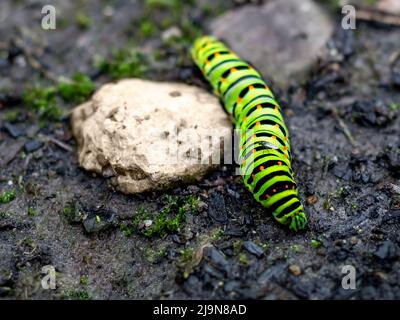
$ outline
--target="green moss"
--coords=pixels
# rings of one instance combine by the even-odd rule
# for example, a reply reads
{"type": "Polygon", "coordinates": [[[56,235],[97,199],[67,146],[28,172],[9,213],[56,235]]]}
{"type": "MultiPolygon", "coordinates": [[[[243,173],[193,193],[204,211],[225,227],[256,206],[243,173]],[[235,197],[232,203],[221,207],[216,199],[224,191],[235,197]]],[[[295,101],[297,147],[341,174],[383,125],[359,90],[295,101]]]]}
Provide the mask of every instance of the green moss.
{"type": "Polygon", "coordinates": [[[322,242],[318,240],[312,239],[311,242],[311,246],[314,248],[318,248],[322,246],[322,242]]]}
{"type": "Polygon", "coordinates": [[[35,244],[32,238],[26,237],[28,238],[25,238],[22,240],[22,244],[33,248],[35,245],[35,244]]]}
{"type": "Polygon", "coordinates": [[[19,115],[19,111],[15,110],[11,110],[13,111],[8,111],[3,115],[3,119],[6,121],[10,122],[14,122],[18,119],[19,115]]]}
{"type": "Polygon", "coordinates": [[[179,230],[180,225],[185,221],[185,213],[183,210],[179,210],[175,217],[171,218],[169,216],[171,211],[167,210],[162,210],[159,215],[155,220],[150,228],[144,232],[144,235],[149,238],[156,236],[162,237],[169,233],[172,233],[179,230]]]}
{"type": "Polygon", "coordinates": [[[178,268],[182,270],[183,276],[186,280],[193,271],[197,264],[195,250],[192,248],[186,248],[180,251],[180,257],[177,263],[178,268]]]}
{"type": "Polygon", "coordinates": [[[241,240],[237,240],[235,241],[234,241],[232,246],[234,255],[235,255],[239,254],[242,248],[242,242],[241,240]]]}
{"type": "Polygon", "coordinates": [[[127,222],[124,222],[120,224],[120,229],[122,232],[126,237],[130,237],[136,230],[137,229],[133,228],[131,224],[127,222]]]}
{"type": "Polygon", "coordinates": [[[214,230],[212,234],[212,240],[217,241],[218,241],[226,237],[224,230],[222,228],[218,228],[214,230]]]}
{"type": "Polygon", "coordinates": [[[0,219],[4,219],[8,217],[10,215],[6,212],[2,211],[0,211],[0,219]]]}
{"type": "Polygon", "coordinates": [[[242,265],[246,266],[249,265],[249,261],[246,253],[242,252],[244,253],[241,253],[239,257],[239,261],[242,265]]]}
{"type": "Polygon", "coordinates": [[[145,220],[150,218],[150,214],[145,208],[141,207],[134,213],[134,215],[131,221],[125,221],[120,224],[120,229],[126,237],[130,237],[134,233],[139,231],[138,228],[140,223],[145,220]]]}
{"type": "Polygon", "coordinates": [[[390,110],[391,109],[395,111],[396,111],[400,110],[400,103],[394,103],[390,104],[389,108],[390,106],[390,110]]]}
{"type": "Polygon", "coordinates": [[[38,113],[41,120],[60,120],[62,114],[62,110],[59,105],[60,98],[67,102],[71,102],[80,103],[86,101],[93,92],[95,88],[94,84],[88,76],[81,73],[77,73],[73,75],[72,79],[61,78],[57,86],[41,87],[35,87],[26,89],[23,94],[23,101],[27,108],[38,113]]]}
{"type": "Polygon", "coordinates": [[[25,90],[23,94],[23,102],[29,109],[38,113],[41,119],[47,119],[60,120],[62,113],[62,111],[58,105],[57,100],[57,88],[50,86],[52,87],[36,87],[25,90]]]}
{"type": "Polygon", "coordinates": [[[58,91],[60,95],[65,101],[70,102],[81,103],[88,99],[93,92],[95,88],[95,86],[91,79],[88,76],[81,73],[75,73],[71,80],[61,79],[58,87],[58,91]]]}
{"type": "Polygon", "coordinates": [[[77,27],[83,30],[87,29],[92,25],[92,21],[91,19],[86,13],[82,12],[78,12],[75,17],[75,20],[77,27]]]}
{"type": "Polygon", "coordinates": [[[181,4],[179,0],[145,0],[145,5],[148,7],[157,7],[166,8],[179,9],[181,6],[181,4]]]}
{"type": "Polygon", "coordinates": [[[180,251],[180,262],[183,264],[189,263],[193,259],[194,253],[194,249],[192,248],[186,248],[180,251]]]}
{"type": "Polygon", "coordinates": [[[147,261],[153,264],[160,262],[167,254],[167,248],[164,246],[158,247],[160,248],[155,248],[153,246],[147,247],[144,252],[144,255],[147,261]]]}
{"type": "Polygon", "coordinates": [[[170,196],[166,196],[166,205],[161,211],[155,219],[149,229],[144,232],[145,236],[150,238],[156,236],[162,237],[167,234],[172,233],[178,231],[186,220],[186,213],[190,208],[190,203],[186,201],[181,202],[179,198],[170,196]]]}
{"type": "Polygon", "coordinates": [[[97,66],[101,72],[110,76],[114,79],[118,79],[134,77],[144,77],[146,70],[145,58],[143,54],[133,49],[121,49],[115,52],[111,58],[106,60],[106,59],[101,60],[96,63],[97,66]]]}
{"type": "Polygon", "coordinates": [[[291,244],[291,249],[294,253],[298,253],[301,252],[302,248],[301,246],[297,244],[293,244],[292,246],[291,244]]]}
{"type": "Polygon", "coordinates": [[[323,209],[329,211],[327,210],[331,210],[332,206],[331,204],[332,198],[334,195],[333,193],[329,193],[327,197],[323,203],[323,209]]]}
{"type": "Polygon", "coordinates": [[[144,18],[140,21],[139,27],[140,35],[144,38],[150,37],[154,35],[157,31],[157,27],[155,23],[153,23],[150,19],[144,18]]]}
{"type": "Polygon", "coordinates": [[[192,195],[189,195],[186,197],[185,204],[190,211],[194,214],[198,213],[199,211],[199,199],[196,197],[192,195]]]}
{"type": "Polygon", "coordinates": [[[67,205],[67,206],[63,208],[62,213],[63,211],[63,215],[65,215],[68,220],[72,220],[74,216],[75,212],[75,211],[74,207],[70,204],[67,205]]]}
{"type": "Polygon", "coordinates": [[[335,11],[339,11],[341,8],[341,0],[317,0],[317,2],[321,3],[323,5],[327,6],[330,10],[335,11]]]}
{"type": "Polygon", "coordinates": [[[15,189],[13,189],[9,191],[4,191],[4,192],[0,194],[0,204],[4,204],[8,203],[12,201],[16,198],[16,193],[15,189]]]}
{"type": "Polygon", "coordinates": [[[35,209],[31,208],[33,207],[28,207],[28,208],[27,212],[28,216],[33,217],[39,214],[38,213],[35,209]]]}
{"type": "Polygon", "coordinates": [[[134,215],[131,221],[125,221],[120,224],[120,230],[128,237],[135,233],[141,234],[148,238],[158,237],[162,237],[166,235],[180,230],[186,220],[186,214],[189,212],[196,213],[198,209],[198,202],[197,198],[190,196],[184,197],[166,196],[164,200],[165,204],[163,208],[160,212],[152,213],[143,208],[139,208],[134,215]],[[152,220],[152,225],[139,231],[139,227],[144,220],[152,220]]]}
{"type": "Polygon", "coordinates": [[[89,294],[86,290],[77,290],[71,289],[73,290],[68,290],[63,293],[63,297],[67,299],[76,300],[90,300],[91,298],[89,294]]]}
{"type": "Polygon", "coordinates": [[[87,285],[89,281],[89,277],[86,275],[82,275],[80,278],[80,284],[85,286],[87,285]]]}
{"type": "Polygon", "coordinates": [[[175,21],[174,20],[171,16],[166,16],[168,17],[164,17],[161,22],[161,27],[164,29],[166,29],[172,26],[173,26],[175,21]]]}
{"type": "Polygon", "coordinates": [[[57,16],[57,29],[64,29],[68,27],[69,25],[69,21],[67,17],[63,16],[59,15],[61,16],[57,16]]]}
{"type": "Polygon", "coordinates": [[[189,196],[183,199],[178,197],[166,196],[165,199],[166,204],[164,207],[154,220],[152,224],[149,229],[144,232],[144,235],[149,238],[156,236],[161,237],[165,236],[166,234],[173,233],[179,230],[183,225],[186,220],[186,214],[188,211],[192,211],[196,210],[196,205],[193,197],[189,196]]]}
{"type": "Polygon", "coordinates": [[[379,0],[363,0],[363,2],[367,5],[371,6],[376,4],[378,1],[379,0]]]}

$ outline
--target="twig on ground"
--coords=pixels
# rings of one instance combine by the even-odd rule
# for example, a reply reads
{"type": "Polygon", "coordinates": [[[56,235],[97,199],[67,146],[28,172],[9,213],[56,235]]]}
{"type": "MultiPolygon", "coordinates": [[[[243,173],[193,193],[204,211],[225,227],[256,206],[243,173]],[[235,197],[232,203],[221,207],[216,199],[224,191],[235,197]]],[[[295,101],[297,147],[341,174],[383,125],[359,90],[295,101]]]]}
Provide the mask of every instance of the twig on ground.
{"type": "Polygon", "coordinates": [[[348,127],[339,114],[336,107],[332,107],[332,109],[331,110],[334,117],[343,131],[343,132],[350,143],[353,147],[357,147],[358,146],[358,142],[355,140],[348,127]]]}
{"type": "Polygon", "coordinates": [[[393,26],[396,26],[400,27],[400,17],[399,15],[387,13],[371,7],[362,7],[357,9],[356,14],[356,19],[359,20],[370,22],[374,22],[393,26]]]}
{"type": "Polygon", "coordinates": [[[68,145],[65,143],[53,137],[42,134],[39,134],[39,137],[44,140],[47,141],[49,141],[55,144],[61,148],[67,151],[72,152],[73,152],[73,148],[68,145]]]}
{"type": "Polygon", "coordinates": [[[18,37],[15,37],[14,42],[17,47],[21,50],[26,59],[28,63],[33,69],[37,71],[42,75],[53,82],[58,83],[58,77],[53,74],[44,68],[41,64],[26,46],[22,38],[18,37]]]}

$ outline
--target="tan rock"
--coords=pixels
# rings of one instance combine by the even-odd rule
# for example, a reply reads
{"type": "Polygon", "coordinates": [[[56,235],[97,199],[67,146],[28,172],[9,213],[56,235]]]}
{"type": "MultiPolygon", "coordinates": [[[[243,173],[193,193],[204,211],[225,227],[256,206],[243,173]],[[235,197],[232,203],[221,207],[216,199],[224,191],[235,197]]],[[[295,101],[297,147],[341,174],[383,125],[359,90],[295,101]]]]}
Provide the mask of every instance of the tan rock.
{"type": "Polygon", "coordinates": [[[289,268],[290,273],[291,273],[296,276],[300,275],[301,273],[301,268],[297,265],[293,264],[295,265],[290,265],[289,268]]]}
{"type": "Polygon", "coordinates": [[[73,110],[71,119],[73,133],[79,144],[79,163],[84,168],[114,179],[119,190],[125,193],[134,193],[157,189],[163,189],[175,184],[201,179],[206,173],[218,166],[222,153],[220,139],[224,139],[226,145],[230,145],[232,124],[216,97],[200,88],[183,84],[155,82],[137,79],[129,79],[104,85],[96,92],[91,101],[84,103],[73,110]]]}

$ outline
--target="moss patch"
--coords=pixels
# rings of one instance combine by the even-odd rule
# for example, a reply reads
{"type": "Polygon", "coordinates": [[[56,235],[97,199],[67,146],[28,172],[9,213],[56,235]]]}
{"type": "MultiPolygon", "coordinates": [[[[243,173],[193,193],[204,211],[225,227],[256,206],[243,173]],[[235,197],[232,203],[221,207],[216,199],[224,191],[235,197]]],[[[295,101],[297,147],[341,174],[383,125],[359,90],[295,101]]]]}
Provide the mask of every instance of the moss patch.
{"type": "Polygon", "coordinates": [[[124,48],[117,51],[108,59],[103,59],[97,62],[96,64],[99,69],[102,73],[107,74],[114,79],[120,79],[124,78],[139,77],[143,78],[147,69],[145,61],[145,56],[141,53],[134,49],[130,48],[124,48]]]}
{"type": "Polygon", "coordinates": [[[12,201],[16,198],[16,193],[15,189],[8,191],[4,191],[4,192],[0,194],[0,204],[4,204],[8,203],[12,201]]]}
{"type": "Polygon", "coordinates": [[[171,196],[167,195],[164,199],[165,206],[159,212],[151,213],[143,208],[137,210],[132,220],[121,223],[120,228],[124,235],[128,237],[135,233],[140,234],[148,238],[159,237],[164,237],[165,235],[177,232],[182,228],[186,220],[186,214],[190,212],[195,215],[198,211],[198,199],[191,195],[184,197],[171,196]]]}

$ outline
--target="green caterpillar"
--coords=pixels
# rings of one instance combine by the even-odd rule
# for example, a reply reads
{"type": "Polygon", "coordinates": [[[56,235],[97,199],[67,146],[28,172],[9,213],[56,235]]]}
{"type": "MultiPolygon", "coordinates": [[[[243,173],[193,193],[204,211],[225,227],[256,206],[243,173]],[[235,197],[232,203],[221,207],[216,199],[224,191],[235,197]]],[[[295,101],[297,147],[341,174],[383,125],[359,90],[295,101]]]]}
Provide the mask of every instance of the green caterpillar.
{"type": "Polygon", "coordinates": [[[236,127],[241,133],[240,143],[241,149],[240,154],[241,170],[245,184],[256,200],[269,209],[277,221],[296,231],[304,229],[307,219],[298,196],[298,190],[293,175],[288,131],[285,125],[280,108],[271,91],[258,72],[250,65],[242,60],[222,43],[212,36],[203,36],[196,40],[192,49],[192,56],[195,62],[214,89],[214,93],[221,98],[227,111],[232,117],[236,127]]]}

